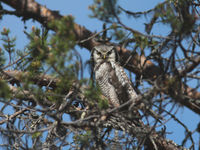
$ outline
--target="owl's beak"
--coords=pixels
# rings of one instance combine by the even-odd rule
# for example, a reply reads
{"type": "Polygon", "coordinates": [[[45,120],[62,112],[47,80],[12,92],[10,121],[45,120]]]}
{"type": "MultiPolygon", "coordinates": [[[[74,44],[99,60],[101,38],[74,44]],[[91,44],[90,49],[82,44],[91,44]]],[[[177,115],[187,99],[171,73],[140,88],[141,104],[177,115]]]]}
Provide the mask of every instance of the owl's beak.
{"type": "Polygon", "coordinates": [[[103,55],[103,59],[107,58],[106,57],[106,55],[103,55]]]}

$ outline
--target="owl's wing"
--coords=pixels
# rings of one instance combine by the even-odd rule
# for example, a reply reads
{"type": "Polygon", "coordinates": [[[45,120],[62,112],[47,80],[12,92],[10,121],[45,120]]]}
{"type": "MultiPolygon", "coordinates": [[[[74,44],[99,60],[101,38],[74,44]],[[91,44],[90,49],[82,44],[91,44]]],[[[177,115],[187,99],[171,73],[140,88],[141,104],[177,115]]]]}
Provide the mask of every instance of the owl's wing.
{"type": "MultiPolygon", "coordinates": [[[[128,100],[125,101],[132,100],[134,101],[138,96],[134,89],[133,88],[131,84],[131,82],[128,77],[122,66],[121,66],[116,63],[113,62],[111,63],[112,67],[115,71],[114,71],[118,80],[122,87],[120,87],[121,88],[125,91],[122,92],[126,92],[127,95],[128,93],[127,97],[128,95],[128,100]]],[[[116,88],[120,88],[119,87],[119,86],[118,84],[116,88]]]]}

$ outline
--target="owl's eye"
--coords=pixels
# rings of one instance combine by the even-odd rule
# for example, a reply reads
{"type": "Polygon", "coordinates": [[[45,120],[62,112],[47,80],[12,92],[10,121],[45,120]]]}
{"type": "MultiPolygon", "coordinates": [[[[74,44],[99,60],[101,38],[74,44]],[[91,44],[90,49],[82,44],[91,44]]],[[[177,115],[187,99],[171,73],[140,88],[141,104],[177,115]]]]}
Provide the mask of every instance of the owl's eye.
{"type": "Polygon", "coordinates": [[[95,52],[97,53],[97,55],[101,56],[102,55],[99,51],[95,52]]]}
{"type": "Polygon", "coordinates": [[[108,53],[107,51],[107,55],[109,55],[113,52],[112,51],[111,49],[108,53]]]}

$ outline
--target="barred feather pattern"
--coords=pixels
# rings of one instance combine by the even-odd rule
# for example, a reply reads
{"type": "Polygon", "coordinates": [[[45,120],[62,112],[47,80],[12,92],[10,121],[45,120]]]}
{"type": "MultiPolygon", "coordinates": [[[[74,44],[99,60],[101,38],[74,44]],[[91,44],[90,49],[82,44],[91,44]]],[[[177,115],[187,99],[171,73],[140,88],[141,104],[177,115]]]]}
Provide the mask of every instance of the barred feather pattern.
{"type": "Polygon", "coordinates": [[[118,107],[120,104],[114,87],[109,81],[111,77],[109,71],[110,71],[109,66],[107,63],[102,63],[102,64],[97,67],[96,66],[95,73],[95,78],[98,83],[99,87],[100,87],[103,94],[103,95],[109,99],[111,104],[115,106],[116,107],[118,107]]]}
{"type": "Polygon", "coordinates": [[[136,93],[131,85],[131,83],[125,72],[123,68],[115,62],[104,62],[95,68],[95,78],[99,85],[104,96],[108,98],[111,104],[115,106],[116,107],[128,100],[134,100],[137,98],[137,94],[136,93]],[[117,79],[117,80],[113,78],[116,77],[117,79]],[[124,90],[124,91],[122,90],[123,88],[124,90]],[[121,100],[124,99],[126,100],[121,100]]]}

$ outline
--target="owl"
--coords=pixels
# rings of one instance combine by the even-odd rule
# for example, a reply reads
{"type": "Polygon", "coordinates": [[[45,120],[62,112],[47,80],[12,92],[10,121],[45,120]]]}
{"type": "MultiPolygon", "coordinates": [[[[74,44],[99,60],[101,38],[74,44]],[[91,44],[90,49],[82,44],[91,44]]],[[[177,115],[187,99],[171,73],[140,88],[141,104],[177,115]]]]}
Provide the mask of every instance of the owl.
{"type": "Polygon", "coordinates": [[[114,107],[117,107],[129,100],[135,100],[137,97],[137,95],[133,88],[129,79],[122,66],[119,65],[119,57],[117,51],[114,46],[103,45],[99,45],[94,47],[91,54],[91,60],[93,63],[93,71],[95,75],[95,79],[101,90],[103,95],[108,99],[110,104],[114,107]]]}

